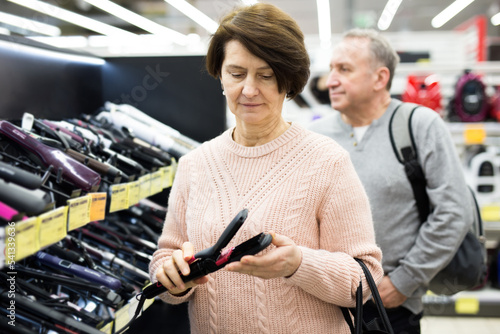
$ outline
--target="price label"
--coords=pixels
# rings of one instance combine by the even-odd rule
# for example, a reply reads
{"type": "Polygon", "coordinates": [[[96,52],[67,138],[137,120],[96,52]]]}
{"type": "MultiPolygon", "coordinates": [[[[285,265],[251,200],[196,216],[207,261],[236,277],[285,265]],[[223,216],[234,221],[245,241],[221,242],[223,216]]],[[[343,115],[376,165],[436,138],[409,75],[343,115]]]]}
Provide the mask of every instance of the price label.
{"type": "Polygon", "coordinates": [[[140,188],[139,199],[143,199],[149,197],[151,193],[151,174],[147,174],[142,176],[139,178],[140,185],[140,188]]]}
{"type": "Polygon", "coordinates": [[[159,193],[163,190],[163,172],[164,171],[160,170],[151,174],[150,185],[151,183],[150,192],[150,196],[159,193]]]}
{"type": "Polygon", "coordinates": [[[119,330],[120,330],[127,325],[130,319],[129,310],[132,304],[127,304],[122,307],[122,308],[115,312],[115,332],[119,330]]]}
{"type": "Polygon", "coordinates": [[[171,166],[167,166],[162,168],[163,173],[163,177],[162,181],[163,181],[162,185],[163,189],[168,188],[172,186],[172,168],[171,166]]]}
{"type": "MultiPolygon", "coordinates": [[[[15,241],[14,256],[16,262],[22,259],[35,253],[40,249],[38,236],[39,234],[39,217],[32,217],[30,219],[15,223],[14,227],[14,237],[15,241]]],[[[11,256],[10,247],[6,249],[8,257],[7,258],[7,262],[11,262],[9,260],[11,256]]],[[[11,235],[9,232],[7,235],[11,235]]]]}
{"type": "Polygon", "coordinates": [[[480,311],[479,310],[480,307],[478,298],[472,297],[461,297],[456,299],[455,304],[455,312],[458,314],[476,314],[480,311]]]}
{"type": "Polygon", "coordinates": [[[89,194],[90,198],[90,221],[97,221],[105,219],[107,194],[107,193],[102,192],[104,193],[91,193],[89,194]]]}
{"type": "Polygon", "coordinates": [[[68,231],[74,230],[87,224],[90,220],[89,207],[90,209],[90,196],[84,196],[73,199],[67,200],[68,205],[69,209],[68,214],[68,231]]]}
{"type": "Polygon", "coordinates": [[[153,298],[149,299],[147,299],[144,303],[143,307],[143,311],[144,311],[148,308],[154,303],[155,299],[153,298]]]}
{"type": "Polygon", "coordinates": [[[110,322],[101,328],[99,330],[104,333],[108,334],[112,334],[113,332],[112,333],[112,329],[114,322],[112,321],[110,322]]]}
{"type": "Polygon", "coordinates": [[[479,144],[483,144],[486,138],[486,131],[483,126],[479,124],[474,124],[476,125],[468,125],[464,130],[464,143],[467,145],[479,144]]]}
{"type": "Polygon", "coordinates": [[[173,158],[170,160],[172,161],[171,164],[171,185],[172,185],[177,169],[178,165],[177,161],[173,158]]]}
{"type": "Polygon", "coordinates": [[[129,183],[128,205],[128,207],[127,208],[134,205],[138,203],[140,199],[140,181],[134,181],[129,183]]]}
{"type": "Polygon", "coordinates": [[[129,185],[125,183],[126,184],[119,184],[111,186],[111,193],[110,212],[120,211],[129,208],[129,185]]]}
{"type": "Polygon", "coordinates": [[[500,205],[495,205],[492,204],[488,205],[483,205],[481,208],[481,218],[485,221],[500,221],[500,205]]]}
{"type": "Polygon", "coordinates": [[[39,240],[40,248],[50,245],[62,239],[66,236],[67,232],[68,214],[68,206],[65,206],[43,214],[39,216],[40,226],[39,240]]]}

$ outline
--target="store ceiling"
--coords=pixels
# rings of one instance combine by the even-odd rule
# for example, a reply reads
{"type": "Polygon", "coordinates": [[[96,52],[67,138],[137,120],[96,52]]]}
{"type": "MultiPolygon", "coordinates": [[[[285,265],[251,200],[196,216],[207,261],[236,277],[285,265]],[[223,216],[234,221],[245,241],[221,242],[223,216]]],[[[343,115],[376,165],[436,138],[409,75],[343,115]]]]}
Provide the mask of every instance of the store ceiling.
{"type": "MultiPolygon", "coordinates": [[[[375,26],[385,5],[388,0],[330,0],[332,33],[339,33],[353,26],[375,26]]],[[[112,0],[116,3],[159,23],[184,34],[194,33],[199,34],[202,38],[210,35],[207,31],[163,0],[112,0]]],[[[391,25],[387,31],[391,32],[402,31],[432,31],[431,21],[434,16],[448,6],[454,0],[403,0],[391,25]]],[[[299,24],[306,35],[313,35],[318,34],[316,0],[267,0],[266,2],[274,4],[290,14],[299,24]]],[[[93,6],[82,0],[45,0],[47,2],[114,26],[140,34],[146,32],[127,23],[93,6]]],[[[95,35],[96,33],[12,3],[7,0],[0,0],[0,11],[58,26],[61,30],[63,36],[76,35],[95,35]]],[[[500,11],[500,0],[475,0],[469,6],[438,30],[451,30],[477,15],[486,15],[488,19],[488,35],[497,36],[499,28],[493,26],[489,21],[490,17],[500,11]]],[[[190,0],[189,2],[216,21],[225,13],[236,5],[241,4],[241,0],[190,0]]],[[[10,29],[12,34],[24,34],[24,31],[3,25],[10,29]]]]}

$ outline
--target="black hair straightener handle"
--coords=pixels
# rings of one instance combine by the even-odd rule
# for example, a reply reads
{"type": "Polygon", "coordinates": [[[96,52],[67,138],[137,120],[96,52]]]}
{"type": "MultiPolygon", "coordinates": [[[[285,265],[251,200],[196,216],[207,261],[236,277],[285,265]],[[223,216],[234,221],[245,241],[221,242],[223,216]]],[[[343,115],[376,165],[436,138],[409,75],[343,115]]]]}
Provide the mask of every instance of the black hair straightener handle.
{"type": "MultiPolygon", "coordinates": [[[[226,228],[218,240],[214,245],[195,254],[190,263],[190,274],[186,276],[181,276],[184,282],[188,282],[206,275],[221,269],[231,262],[239,261],[244,255],[254,255],[268,247],[272,241],[272,235],[265,233],[261,233],[237,246],[223,250],[238,231],[246,219],[248,214],[248,209],[242,209],[226,228]]],[[[139,301],[135,314],[128,324],[114,334],[120,334],[127,329],[132,322],[140,313],[144,304],[145,300],[153,298],[167,290],[161,283],[157,282],[144,288],[136,297],[139,301]]]]}

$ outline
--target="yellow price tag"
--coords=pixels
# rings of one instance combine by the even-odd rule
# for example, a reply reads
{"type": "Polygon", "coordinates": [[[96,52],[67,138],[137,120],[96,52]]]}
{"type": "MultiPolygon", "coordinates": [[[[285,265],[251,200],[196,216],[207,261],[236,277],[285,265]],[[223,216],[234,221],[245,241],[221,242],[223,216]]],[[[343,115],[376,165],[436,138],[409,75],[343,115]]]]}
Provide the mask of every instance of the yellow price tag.
{"type": "Polygon", "coordinates": [[[153,298],[149,299],[147,299],[144,303],[143,307],[143,311],[144,311],[148,308],[154,303],[155,299],[153,298]]]}
{"type": "Polygon", "coordinates": [[[473,297],[460,297],[456,299],[455,304],[455,312],[458,314],[476,314],[479,312],[480,304],[479,306],[479,301],[477,298],[473,297]]]}
{"type": "Polygon", "coordinates": [[[134,181],[129,183],[128,206],[129,207],[134,205],[138,203],[140,199],[139,197],[140,193],[140,181],[134,181]]]}
{"type": "Polygon", "coordinates": [[[163,189],[168,188],[172,186],[172,166],[162,167],[163,173],[163,184],[162,182],[163,189]]]}
{"type": "Polygon", "coordinates": [[[102,192],[104,193],[90,193],[89,195],[91,199],[90,202],[90,221],[97,221],[105,219],[107,194],[107,193],[102,192]]]}
{"type": "Polygon", "coordinates": [[[160,170],[151,174],[150,185],[151,183],[150,191],[150,195],[153,195],[159,193],[163,190],[163,172],[164,171],[160,170]]]}
{"type": "Polygon", "coordinates": [[[115,332],[122,329],[122,328],[126,326],[131,318],[130,319],[129,313],[130,305],[132,304],[127,304],[122,307],[122,308],[115,312],[115,332]]]}
{"type": "Polygon", "coordinates": [[[34,217],[27,220],[15,223],[14,227],[15,237],[15,244],[14,249],[9,249],[12,247],[7,247],[6,252],[7,263],[10,263],[11,254],[14,254],[14,258],[16,262],[22,259],[35,253],[40,249],[38,236],[39,232],[39,217],[34,217]]]}
{"type": "Polygon", "coordinates": [[[176,160],[173,158],[170,160],[172,161],[171,166],[171,182],[170,184],[172,185],[177,169],[178,164],[176,160]]]}
{"type": "Polygon", "coordinates": [[[40,248],[50,245],[62,239],[66,236],[67,232],[68,214],[68,206],[65,206],[43,214],[39,216],[40,225],[39,242],[40,248]]]}
{"type": "Polygon", "coordinates": [[[104,326],[99,329],[102,332],[108,334],[112,334],[113,332],[112,333],[112,329],[114,322],[112,321],[110,322],[104,326]]]}
{"type": "Polygon", "coordinates": [[[492,204],[488,205],[483,205],[481,208],[481,218],[485,221],[500,221],[500,205],[495,205],[492,204]]]}
{"type": "Polygon", "coordinates": [[[126,184],[119,184],[111,186],[111,192],[110,213],[113,212],[118,211],[129,208],[129,185],[125,183],[126,184]]]}
{"type": "Polygon", "coordinates": [[[68,231],[74,230],[87,224],[90,220],[89,210],[90,206],[90,196],[84,196],[73,199],[67,200],[68,205],[69,209],[68,216],[68,231]]]}
{"type": "Polygon", "coordinates": [[[485,130],[483,125],[479,124],[475,124],[473,125],[468,125],[464,130],[464,142],[466,145],[479,144],[483,144],[485,140],[486,136],[486,130],[485,130]]]}
{"type": "Polygon", "coordinates": [[[139,178],[140,188],[139,199],[143,199],[149,197],[151,193],[151,174],[147,174],[145,175],[144,175],[139,178]]]}

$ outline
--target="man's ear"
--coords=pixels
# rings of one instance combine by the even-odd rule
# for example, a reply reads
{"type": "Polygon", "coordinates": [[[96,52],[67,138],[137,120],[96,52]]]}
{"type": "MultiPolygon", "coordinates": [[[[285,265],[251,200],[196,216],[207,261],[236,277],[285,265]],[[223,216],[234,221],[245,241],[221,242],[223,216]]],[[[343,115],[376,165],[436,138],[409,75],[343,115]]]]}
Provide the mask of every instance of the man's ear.
{"type": "Polygon", "coordinates": [[[374,88],[376,90],[386,89],[387,84],[390,78],[390,72],[388,68],[386,67],[380,67],[376,70],[375,75],[376,76],[374,88]]]}

